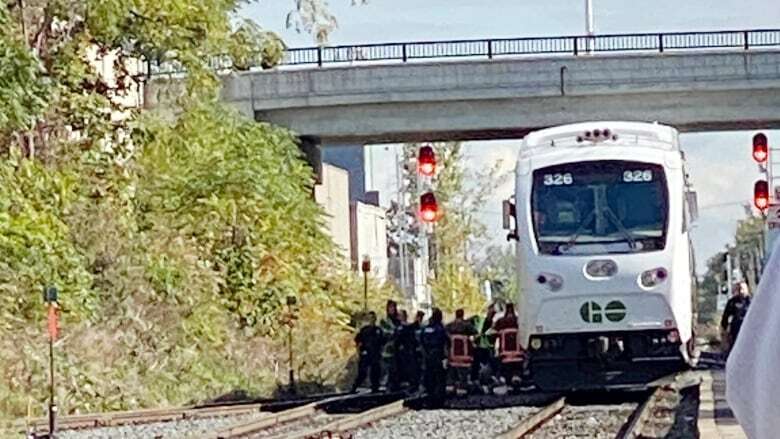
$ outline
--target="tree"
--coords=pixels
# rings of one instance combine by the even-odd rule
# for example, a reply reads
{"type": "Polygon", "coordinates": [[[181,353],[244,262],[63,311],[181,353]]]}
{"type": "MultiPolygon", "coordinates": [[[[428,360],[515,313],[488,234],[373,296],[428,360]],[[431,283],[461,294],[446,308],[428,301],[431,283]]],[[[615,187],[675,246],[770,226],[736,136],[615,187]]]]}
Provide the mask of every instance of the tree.
{"type": "Polygon", "coordinates": [[[254,61],[269,66],[278,61],[279,40],[251,23],[234,24],[241,1],[191,0],[28,0],[0,5],[0,254],[0,414],[22,417],[31,399],[43,407],[47,360],[42,351],[40,288],[50,283],[60,287],[64,337],[57,344],[58,397],[62,413],[182,404],[239,388],[266,393],[279,378],[273,374],[285,351],[277,330],[287,296],[297,296],[305,312],[298,327],[327,334],[333,357],[308,362],[299,372],[305,377],[334,380],[338,367],[322,372],[317,363],[343,364],[351,345],[349,318],[356,305],[350,300],[349,275],[335,266],[333,245],[322,232],[322,213],[310,196],[313,179],[290,132],[246,119],[217,102],[219,80],[211,69],[211,58],[228,54],[235,69],[254,61]],[[180,64],[187,72],[175,116],[140,112],[123,104],[145,79],[138,60],[180,64]],[[98,68],[100,64],[114,65],[110,75],[98,68]]]}
{"type": "Polygon", "coordinates": [[[510,245],[499,246],[495,245],[486,248],[484,255],[477,263],[477,271],[480,281],[489,281],[494,298],[501,298],[507,301],[516,302],[519,291],[517,272],[517,261],[514,246],[510,245]]]}
{"type": "Polygon", "coordinates": [[[485,304],[485,298],[481,291],[479,277],[475,269],[476,263],[475,256],[484,244],[486,236],[486,228],[477,218],[477,213],[481,210],[492,191],[500,183],[497,174],[498,165],[483,171],[469,171],[465,168],[461,143],[457,142],[437,143],[435,149],[438,157],[439,169],[434,179],[435,191],[443,216],[435,225],[432,239],[435,251],[435,277],[431,282],[435,305],[450,313],[461,307],[471,312],[480,312],[485,304]]]}

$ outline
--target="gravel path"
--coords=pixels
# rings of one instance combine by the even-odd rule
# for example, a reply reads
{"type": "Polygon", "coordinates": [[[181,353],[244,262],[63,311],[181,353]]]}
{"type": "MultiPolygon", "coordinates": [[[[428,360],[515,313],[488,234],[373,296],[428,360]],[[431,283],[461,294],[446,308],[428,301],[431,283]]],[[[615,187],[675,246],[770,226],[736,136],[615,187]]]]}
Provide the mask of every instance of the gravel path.
{"type": "Polygon", "coordinates": [[[532,439],[614,439],[618,433],[636,408],[637,404],[575,406],[568,406],[546,423],[538,430],[528,437],[532,439]]]}
{"type": "Polygon", "coordinates": [[[532,407],[513,407],[489,410],[432,410],[410,411],[398,416],[381,420],[370,426],[354,431],[354,439],[406,438],[410,439],[425,438],[442,438],[455,439],[459,438],[480,439],[494,438],[495,436],[508,430],[522,419],[539,409],[532,407]]]}
{"type": "Polygon", "coordinates": [[[258,412],[249,414],[189,420],[182,420],[135,425],[127,425],[112,427],[105,427],[81,430],[66,430],[58,433],[58,439],[166,439],[193,438],[228,427],[237,423],[250,421],[268,415],[258,412]]]}

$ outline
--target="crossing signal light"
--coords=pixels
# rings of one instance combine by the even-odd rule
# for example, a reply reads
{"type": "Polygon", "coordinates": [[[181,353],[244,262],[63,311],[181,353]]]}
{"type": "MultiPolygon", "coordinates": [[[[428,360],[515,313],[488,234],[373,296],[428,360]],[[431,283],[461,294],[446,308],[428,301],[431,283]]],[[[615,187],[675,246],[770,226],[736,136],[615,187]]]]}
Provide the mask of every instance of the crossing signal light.
{"type": "Polygon", "coordinates": [[[752,154],[755,161],[759,163],[763,163],[767,160],[769,152],[768,145],[767,137],[762,133],[757,133],[753,138],[753,152],[752,154]]]}
{"type": "Polygon", "coordinates": [[[760,210],[766,209],[769,205],[769,187],[767,181],[763,180],[760,180],[755,183],[754,188],[754,206],[760,210]]]}
{"type": "Polygon", "coordinates": [[[425,222],[431,223],[436,221],[439,216],[438,206],[434,193],[428,192],[421,196],[420,201],[420,218],[425,222]]]}
{"type": "Polygon", "coordinates": [[[436,168],[436,159],[434,151],[431,146],[426,145],[420,148],[418,152],[418,172],[425,176],[433,176],[435,172],[436,168]]]}

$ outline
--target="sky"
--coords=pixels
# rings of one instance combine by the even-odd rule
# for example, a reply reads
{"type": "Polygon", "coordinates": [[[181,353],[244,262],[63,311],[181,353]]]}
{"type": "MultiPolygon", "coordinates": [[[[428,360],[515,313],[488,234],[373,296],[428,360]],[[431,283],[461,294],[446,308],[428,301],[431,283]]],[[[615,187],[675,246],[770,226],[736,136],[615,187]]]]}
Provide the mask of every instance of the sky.
{"type": "MultiPolygon", "coordinates": [[[[338,28],[329,36],[329,45],[429,40],[571,35],[585,33],[584,0],[547,0],[539,2],[514,0],[368,0],[368,4],[352,6],[352,0],[329,0],[329,7],[338,20],[338,28]]],[[[750,154],[752,132],[720,132],[683,134],[681,140],[699,197],[700,217],[692,233],[700,275],[708,258],[732,241],[738,220],[746,215],[741,203],[750,203],[753,183],[760,176],[750,154]]],[[[736,30],[780,27],[780,3],[774,0],[662,0],[639,2],[620,0],[593,0],[595,34],[616,33],[736,30]]],[[[313,46],[313,37],[285,27],[287,14],[294,8],[294,0],[261,0],[249,4],[242,10],[242,15],[279,34],[289,47],[313,46]]],[[[520,140],[467,142],[464,150],[470,167],[488,167],[500,159],[505,172],[512,172],[520,140]]],[[[394,160],[398,145],[370,145],[374,165],[365,171],[374,176],[371,189],[380,190],[383,204],[392,197],[396,175],[381,164],[394,160]]],[[[501,231],[500,202],[511,194],[512,182],[498,188],[480,218],[488,227],[497,243],[504,242],[505,232],[501,231]]],[[[780,130],[766,130],[771,145],[780,144],[780,130]]]]}

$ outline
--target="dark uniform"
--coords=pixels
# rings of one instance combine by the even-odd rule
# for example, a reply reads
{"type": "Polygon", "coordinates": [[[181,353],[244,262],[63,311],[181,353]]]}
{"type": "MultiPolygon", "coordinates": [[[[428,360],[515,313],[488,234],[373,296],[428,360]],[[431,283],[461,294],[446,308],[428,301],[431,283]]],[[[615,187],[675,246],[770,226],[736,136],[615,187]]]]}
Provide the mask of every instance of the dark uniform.
{"type": "Polygon", "coordinates": [[[441,314],[439,311],[439,319],[432,318],[431,323],[424,327],[421,334],[421,343],[423,348],[425,369],[424,376],[424,384],[426,392],[432,404],[439,407],[443,402],[446,390],[446,377],[444,365],[449,347],[449,337],[444,327],[441,322],[441,314]]]}
{"type": "Polygon", "coordinates": [[[402,324],[396,328],[395,345],[396,368],[400,375],[399,381],[408,383],[412,391],[417,390],[420,383],[420,370],[418,356],[418,333],[419,325],[413,323],[411,324],[402,324]]]}
{"type": "Polygon", "coordinates": [[[739,294],[730,299],[727,303],[721,321],[721,326],[724,331],[728,331],[730,340],[729,347],[729,352],[735,343],[742,324],[746,315],[751,302],[750,296],[739,294]]]}
{"type": "Polygon", "coordinates": [[[360,357],[359,362],[358,376],[352,388],[353,392],[357,390],[358,386],[362,385],[370,371],[370,376],[371,388],[373,392],[379,392],[381,373],[381,356],[384,343],[384,336],[382,330],[377,326],[373,324],[369,324],[362,328],[355,338],[355,340],[358,345],[360,357]]]}

